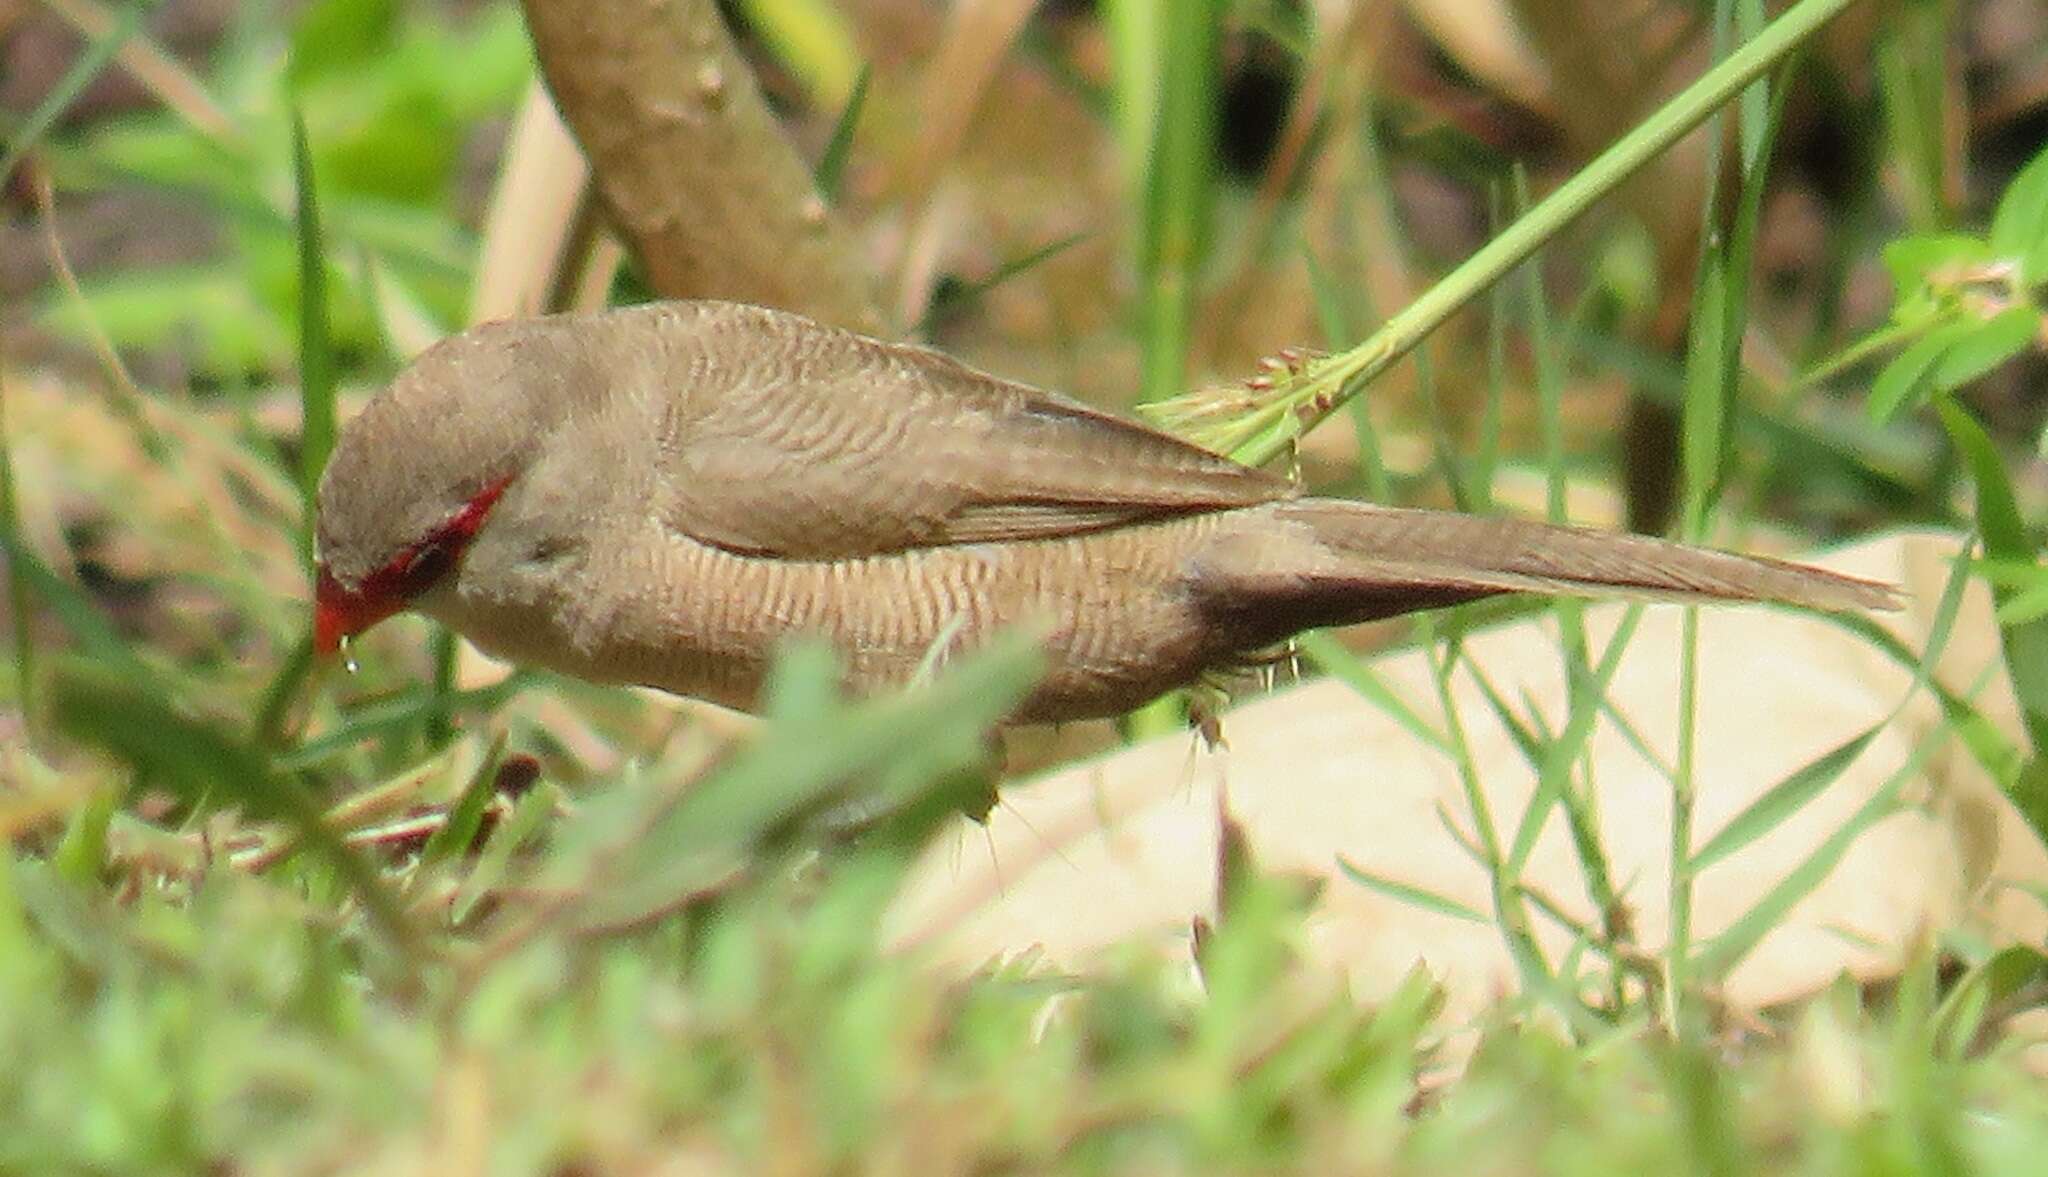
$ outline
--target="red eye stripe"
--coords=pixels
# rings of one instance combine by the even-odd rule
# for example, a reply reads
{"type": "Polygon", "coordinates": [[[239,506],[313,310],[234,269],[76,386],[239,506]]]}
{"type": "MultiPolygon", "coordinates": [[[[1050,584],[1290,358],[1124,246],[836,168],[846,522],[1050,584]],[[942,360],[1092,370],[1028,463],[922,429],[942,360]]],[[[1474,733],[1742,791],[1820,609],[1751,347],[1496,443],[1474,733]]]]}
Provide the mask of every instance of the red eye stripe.
{"type": "Polygon", "coordinates": [[[323,566],[318,573],[315,597],[315,649],[323,654],[338,651],[342,639],[357,633],[398,612],[445,575],[481,527],[512,480],[510,475],[487,486],[446,522],[364,578],[354,590],[343,587],[323,566]]]}
{"type": "Polygon", "coordinates": [[[366,577],[358,592],[367,597],[392,596],[409,599],[425,591],[452,567],[455,559],[467,547],[512,480],[508,476],[489,485],[446,522],[422,539],[403,550],[383,567],[366,577]]]}

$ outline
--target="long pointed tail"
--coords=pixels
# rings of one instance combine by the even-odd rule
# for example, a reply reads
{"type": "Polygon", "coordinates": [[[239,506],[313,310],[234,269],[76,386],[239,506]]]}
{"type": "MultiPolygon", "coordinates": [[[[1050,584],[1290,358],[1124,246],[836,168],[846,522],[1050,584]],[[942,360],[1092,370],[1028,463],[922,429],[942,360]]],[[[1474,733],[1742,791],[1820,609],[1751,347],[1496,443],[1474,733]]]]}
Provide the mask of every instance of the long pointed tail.
{"type": "Polygon", "coordinates": [[[1501,593],[1520,592],[1591,597],[1615,596],[1684,601],[1769,601],[1832,610],[1897,608],[1900,600],[1892,587],[1793,563],[1700,548],[1658,539],[1510,519],[1384,507],[1344,500],[1310,498],[1272,504],[1244,512],[1266,517],[1260,532],[1240,531],[1204,559],[1200,583],[1208,599],[1232,612],[1263,612],[1262,624],[1332,625],[1364,621],[1501,593]]]}

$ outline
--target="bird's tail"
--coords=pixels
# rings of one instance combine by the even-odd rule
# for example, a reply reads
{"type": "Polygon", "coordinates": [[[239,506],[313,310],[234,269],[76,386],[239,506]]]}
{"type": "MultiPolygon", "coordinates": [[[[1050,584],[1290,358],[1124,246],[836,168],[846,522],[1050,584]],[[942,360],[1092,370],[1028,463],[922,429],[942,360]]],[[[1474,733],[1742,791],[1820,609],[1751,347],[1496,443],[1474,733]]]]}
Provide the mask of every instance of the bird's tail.
{"type": "Polygon", "coordinates": [[[1785,561],[1741,555],[1646,537],[1502,518],[1384,507],[1344,500],[1309,498],[1272,504],[1249,511],[1266,517],[1263,526],[1217,546],[1198,580],[1219,590],[1204,596],[1263,614],[1258,627],[1347,624],[1509,592],[1701,602],[1766,601],[1831,610],[1897,608],[1900,600],[1892,587],[1785,561]]]}

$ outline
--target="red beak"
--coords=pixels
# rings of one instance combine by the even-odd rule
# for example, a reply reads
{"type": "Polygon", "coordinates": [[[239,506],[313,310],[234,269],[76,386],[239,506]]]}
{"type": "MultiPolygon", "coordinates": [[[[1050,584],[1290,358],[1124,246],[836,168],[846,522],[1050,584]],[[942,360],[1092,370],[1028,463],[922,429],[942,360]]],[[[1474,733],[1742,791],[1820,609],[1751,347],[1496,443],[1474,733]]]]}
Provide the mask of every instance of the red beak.
{"type": "Polygon", "coordinates": [[[323,566],[318,573],[315,596],[314,651],[322,656],[339,653],[342,641],[403,610],[406,602],[396,593],[370,593],[344,588],[323,566]]]}

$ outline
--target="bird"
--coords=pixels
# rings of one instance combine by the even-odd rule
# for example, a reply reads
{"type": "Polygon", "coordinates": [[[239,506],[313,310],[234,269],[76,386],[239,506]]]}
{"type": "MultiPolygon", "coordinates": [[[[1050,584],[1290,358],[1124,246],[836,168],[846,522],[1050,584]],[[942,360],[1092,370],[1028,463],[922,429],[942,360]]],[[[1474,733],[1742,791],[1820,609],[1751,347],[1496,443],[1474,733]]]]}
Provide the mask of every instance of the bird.
{"type": "Polygon", "coordinates": [[[1011,627],[1038,625],[1044,675],[1008,721],[1053,723],[1122,714],[1220,668],[1244,664],[1308,628],[1349,625],[1506,593],[1776,602],[1831,611],[1895,607],[1889,586],[1782,561],[1570,526],[1310,496],[1289,479],[1246,466],[1143,424],[973,368],[932,348],[872,339],[788,312],[738,303],[694,299],[502,321],[450,336],[422,353],[340,430],[317,492],[314,644],[325,655],[382,619],[411,609],[443,622],[490,655],[602,683],[645,686],[751,711],[784,637],[811,633],[835,646],[848,690],[866,694],[916,681],[921,670],[1011,627]]]}

